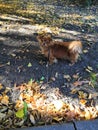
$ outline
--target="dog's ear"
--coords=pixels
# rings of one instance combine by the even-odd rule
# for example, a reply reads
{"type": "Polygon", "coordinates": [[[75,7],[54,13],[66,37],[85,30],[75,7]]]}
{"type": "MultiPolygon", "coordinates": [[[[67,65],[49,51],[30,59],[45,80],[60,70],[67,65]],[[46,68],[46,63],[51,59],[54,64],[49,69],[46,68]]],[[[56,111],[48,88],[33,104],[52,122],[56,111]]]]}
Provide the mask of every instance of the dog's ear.
{"type": "Polygon", "coordinates": [[[52,41],[52,36],[49,32],[49,34],[47,34],[47,39],[49,42],[52,41]]]}

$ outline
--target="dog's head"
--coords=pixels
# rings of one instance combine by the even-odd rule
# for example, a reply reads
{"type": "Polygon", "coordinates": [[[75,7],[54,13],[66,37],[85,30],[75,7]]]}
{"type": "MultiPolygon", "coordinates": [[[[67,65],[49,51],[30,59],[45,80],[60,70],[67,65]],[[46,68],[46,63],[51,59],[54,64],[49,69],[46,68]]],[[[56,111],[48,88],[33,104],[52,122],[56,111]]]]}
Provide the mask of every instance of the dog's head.
{"type": "Polygon", "coordinates": [[[39,42],[42,47],[47,47],[52,40],[52,37],[50,33],[40,33],[42,34],[38,34],[37,38],[39,42]]]}

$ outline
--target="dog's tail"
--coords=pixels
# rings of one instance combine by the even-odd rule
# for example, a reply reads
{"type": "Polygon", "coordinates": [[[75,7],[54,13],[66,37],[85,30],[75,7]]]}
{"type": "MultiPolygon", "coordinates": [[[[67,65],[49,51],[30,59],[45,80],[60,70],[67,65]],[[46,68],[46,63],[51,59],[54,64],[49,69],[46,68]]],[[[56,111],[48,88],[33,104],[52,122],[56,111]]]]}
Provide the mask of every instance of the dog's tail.
{"type": "Polygon", "coordinates": [[[69,46],[69,50],[70,50],[77,53],[82,53],[82,45],[81,41],[72,41],[69,46]]]}

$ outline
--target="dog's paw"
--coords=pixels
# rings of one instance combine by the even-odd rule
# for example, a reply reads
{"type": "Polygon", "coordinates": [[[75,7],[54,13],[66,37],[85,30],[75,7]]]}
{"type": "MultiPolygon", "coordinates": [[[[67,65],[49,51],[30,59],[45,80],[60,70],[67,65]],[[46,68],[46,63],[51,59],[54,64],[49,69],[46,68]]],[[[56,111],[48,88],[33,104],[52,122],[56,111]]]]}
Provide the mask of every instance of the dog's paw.
{"type": "Polygon", "coordinates": [[[55,57],[55,59],[49,60],[50,65],[52,65],[54,63],[58,63],[58,61],[55,57]]]}
{"type": "Polygon", "coordinates": [[[53,63],[58,63],[58,60],[55,58],[53,61],[53,63]]]}

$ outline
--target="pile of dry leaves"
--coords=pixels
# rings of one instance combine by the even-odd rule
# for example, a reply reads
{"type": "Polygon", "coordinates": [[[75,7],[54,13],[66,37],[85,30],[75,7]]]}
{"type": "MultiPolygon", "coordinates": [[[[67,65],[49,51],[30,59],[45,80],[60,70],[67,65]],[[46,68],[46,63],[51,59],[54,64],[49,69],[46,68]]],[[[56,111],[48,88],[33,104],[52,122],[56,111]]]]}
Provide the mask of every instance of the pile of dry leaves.
{"type": "Polygon", "coordinates": [[[81,90],[74,88],[78,88],[79,84],[81,84],[81,82],[75,83],[73,89],[71,89],[71,95],[78,95],[77,98],[74,98],[75,101],[73,103],[73,99],[70,98],[65,95],[64,97],[63,95],[58,88],[52,90],[50,94],[48,92],[46,93],[41,92],[41,88],[40,90],[42,84],[40,84],[34,81],[30,81],[30,82],[22,84],[21,85],[16,87],[16,86],[12,89],[8,87],[7,86],[5,90],[1,84],[0,87],[0,93],[1,91],[0,98],[0,129],[7,128],[26,127],[30,126],[39,125],[59,123],[67,121],[80,120],[84,120],[93,119],[98,117],[98,104],[95,102],[93,94],[90,94],[81,90]]]}

